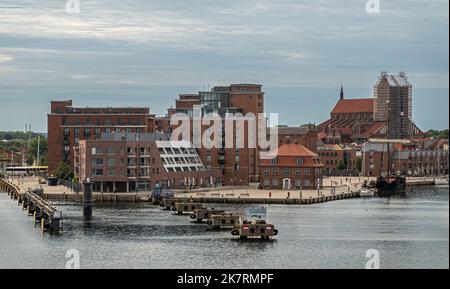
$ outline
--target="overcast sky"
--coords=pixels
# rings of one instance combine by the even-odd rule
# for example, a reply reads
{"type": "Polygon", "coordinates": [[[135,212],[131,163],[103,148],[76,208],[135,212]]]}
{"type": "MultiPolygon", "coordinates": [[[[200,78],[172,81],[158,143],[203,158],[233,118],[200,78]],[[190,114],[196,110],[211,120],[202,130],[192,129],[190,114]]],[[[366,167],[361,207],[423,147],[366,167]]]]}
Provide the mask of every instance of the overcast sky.
{"type": "Polygon", "coordinates": [[[45,132],[50,100],[73,99],[75,106],[110,105],[133,106],[149,106],[151,111],[160,115],[173,103],[177,94],[194,92],[216,85],[245,82],[263,84],[266,95],[266,110],[279,113],[280,122],[293,125],[309,122],[318,123],[325,120],[338,97],[340,81],[344,83],[346,97],[371,97],[373,85],[382,69],[391,73],[406,72],[414,87],[414,121],[423,129],[448,127],[449,115],[449,4],[448,0],[380,0],[380,14],[368,14],[365,9],[366,0],[315,1],[259,0],[252,1],[148,0],[81,0],[80,14],[69,14],[66,10],[66,0],[0,0],[0,130],[24,129],[25,123],[32,123],[34,130],[45,132]]]}

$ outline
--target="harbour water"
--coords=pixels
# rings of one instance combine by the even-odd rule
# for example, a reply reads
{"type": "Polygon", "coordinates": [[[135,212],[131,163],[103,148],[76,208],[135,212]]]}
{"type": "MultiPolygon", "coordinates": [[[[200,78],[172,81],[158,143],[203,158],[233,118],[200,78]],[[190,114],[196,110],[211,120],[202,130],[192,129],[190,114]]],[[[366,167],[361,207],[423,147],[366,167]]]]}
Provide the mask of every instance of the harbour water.
{"type": "MultiPolygon", "coordinates": [[[[67,249],[79,250],[81,268],[299,268],[364,268],[367,261],[366,251],[370,249],[379,250],[381,268],[449,268],[449,188],[428,187],[414,189],[404,198],[389,198],[351,199],[304,206],[290,205],[267,205],[268,218],[280,232],[275,241],[268,242],[235,240],[228,231],[210,231],[207,225],[191,223],[190,217],[174,215],[148,203],[106,205],[94,207],[91,221],[84,220],[81,206],[59,206],[64,215],[62,236],[43,234],[21,208],[4,194],[0,192],[0,268],[65,268],[67,249]]],[[[245,212],[247,205],[213,205],[231,212],[245,212]]]]}

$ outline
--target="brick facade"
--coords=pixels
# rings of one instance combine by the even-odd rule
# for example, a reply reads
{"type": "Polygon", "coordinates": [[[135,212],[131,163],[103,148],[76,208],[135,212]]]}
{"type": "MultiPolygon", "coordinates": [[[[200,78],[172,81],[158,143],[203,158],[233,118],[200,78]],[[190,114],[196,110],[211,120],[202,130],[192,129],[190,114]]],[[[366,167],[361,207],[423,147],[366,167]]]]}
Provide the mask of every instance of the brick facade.
{"type": "Polygon", "coordinates": [[[316,189],[322,182],[322,171],[323,165],[320,160],[319,156],[301,145],[297,144],[283,144],[277,149],[269,153],[275,157],[271,159],[260,160],[260,172],[261,178],[260,187],[264,189],[316,189]]]}
{"type": "Polygon", "coordinates": [[[75,160],[74,150],[78,145],[81,140],[92,139],[99,139],[102,133],[113,132],[135,132],[140,133],[153,132],[155,127],[154,116],[150,114],[149,108],[130,107],[118,108],[106,107],[100,108],[93,108],[85,107],[81,108],[72,106],[72,101],[51,101],[51,112],[48,116],[48,165],[49,175],[54,174],[59,164],[63,161],[68,162],[73,168],[75,160]]]}

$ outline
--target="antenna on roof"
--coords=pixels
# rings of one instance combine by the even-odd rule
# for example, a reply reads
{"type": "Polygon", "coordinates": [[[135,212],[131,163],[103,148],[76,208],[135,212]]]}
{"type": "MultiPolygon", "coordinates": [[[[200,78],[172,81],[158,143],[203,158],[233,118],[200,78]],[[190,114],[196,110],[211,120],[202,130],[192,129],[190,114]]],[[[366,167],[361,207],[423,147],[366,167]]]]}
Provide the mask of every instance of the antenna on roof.
{"type": "Polygon", "coordinates": [[[341,81],[340,99],[340,100],[344,100],[344,94],[343,85],[341,81]]]}

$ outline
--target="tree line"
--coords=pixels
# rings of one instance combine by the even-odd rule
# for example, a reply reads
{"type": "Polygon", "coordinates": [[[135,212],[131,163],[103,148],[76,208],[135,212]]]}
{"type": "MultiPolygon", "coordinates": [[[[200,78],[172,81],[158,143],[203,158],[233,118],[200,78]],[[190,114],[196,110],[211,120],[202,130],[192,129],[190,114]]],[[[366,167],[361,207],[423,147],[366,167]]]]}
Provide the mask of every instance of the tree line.
{"type": "Polygon", "coordinates": [[[36,164],[43,165],[47,165],[48,145],[46,137],[41,134],[36,133],[32,132],[14,131],[0,131],[0,145],[4,148],[11,151],[16,152],[27,152],[24,156],[24,160],[27,165],[32,165],[36,164]],[[37,159],[38,155],[38,146],[39,148],[39,160],[37,159]]]}

